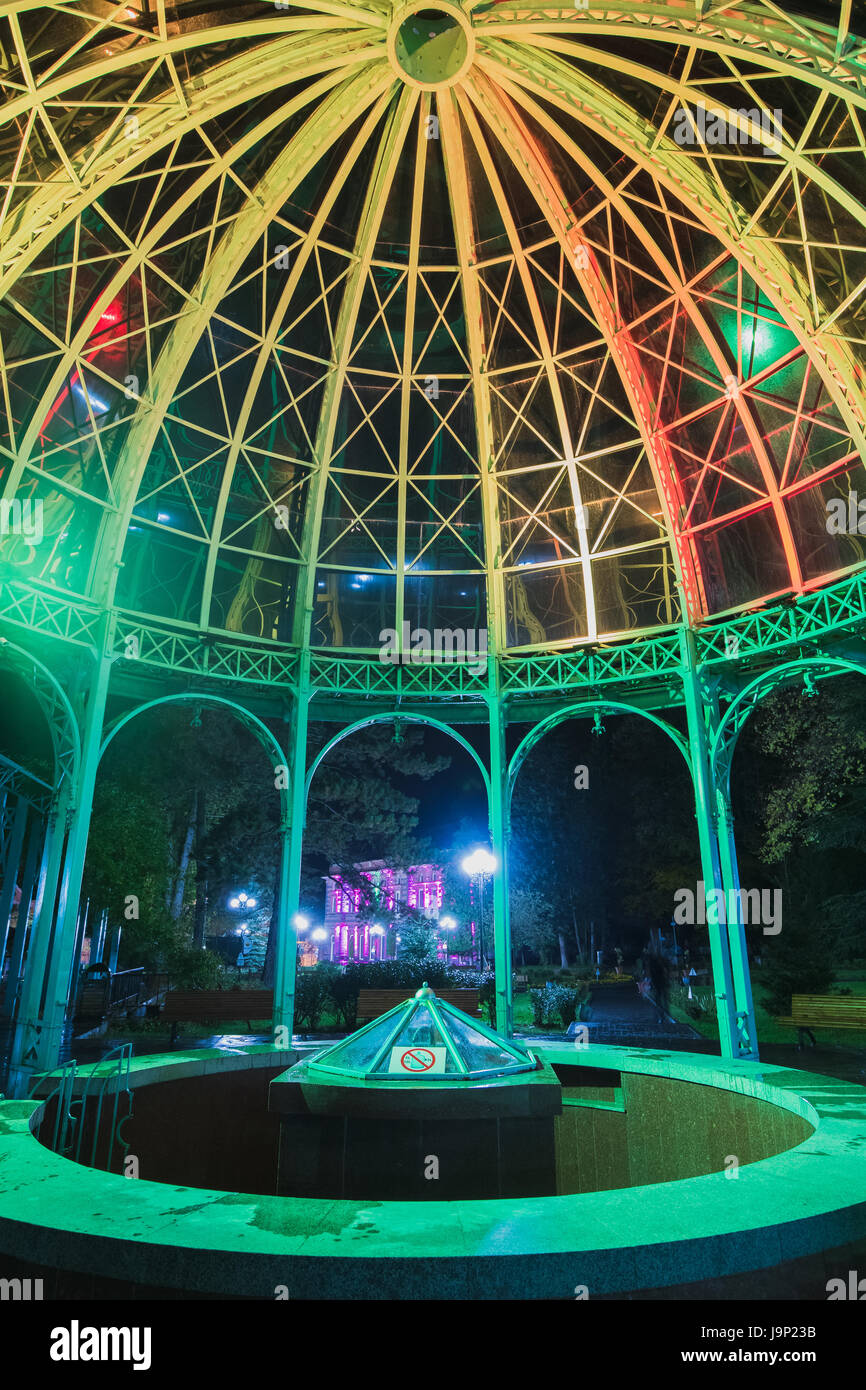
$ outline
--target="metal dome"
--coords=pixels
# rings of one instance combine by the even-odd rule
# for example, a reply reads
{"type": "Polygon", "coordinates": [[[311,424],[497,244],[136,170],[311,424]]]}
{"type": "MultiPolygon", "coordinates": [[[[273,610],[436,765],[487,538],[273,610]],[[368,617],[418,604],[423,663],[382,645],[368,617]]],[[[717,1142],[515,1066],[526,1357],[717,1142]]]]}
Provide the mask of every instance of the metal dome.
{"type": "Polygon", "coordinates": [[[43,502],[46,544],[5,537],[5,559],[15,577],[150,620],[261,641],[375,655],[384,630],[485,629],[492,652],[549,649],[691,621],[813,586],[862,563],[861,537],[827,532],[827,499],[863,486],[862,266],[863,172],[854,53],[801,7],[753,3],[700,22],[692,4],[575,5],[346,3],[121,5],[5,5],[3,280],[4,496],[43,502]],[[711,124],[726,112],[737,118],[725,144],[715,144],[711,124]]]}

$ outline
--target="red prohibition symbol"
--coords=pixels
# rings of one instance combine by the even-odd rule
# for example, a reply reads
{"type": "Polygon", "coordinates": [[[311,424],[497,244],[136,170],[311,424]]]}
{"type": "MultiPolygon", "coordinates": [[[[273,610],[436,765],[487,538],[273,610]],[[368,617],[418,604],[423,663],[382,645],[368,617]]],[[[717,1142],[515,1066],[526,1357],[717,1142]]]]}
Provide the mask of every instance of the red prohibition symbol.
{"type": "Polygon", "coordinates": [[[400,1058],[400,1064],[403,1069],[412,1072],[424,1072],[435,1065],[435,1054],[427,1048],[416,1047],[406,1051],[400,1058]]]}

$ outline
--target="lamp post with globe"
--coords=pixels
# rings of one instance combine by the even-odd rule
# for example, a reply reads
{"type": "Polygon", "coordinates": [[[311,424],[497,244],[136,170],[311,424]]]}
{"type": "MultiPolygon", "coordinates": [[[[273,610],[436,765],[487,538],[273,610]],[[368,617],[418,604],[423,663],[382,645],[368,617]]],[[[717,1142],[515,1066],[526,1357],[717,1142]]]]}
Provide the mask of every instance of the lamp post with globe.
{"type": "Polygon", "coordinates": [[[253,910],[258,906],[257,899],[248,895],[244,890],[229,899],[228,905],[230,909],[244,911],[253,910]]]}
{"type": "MultiPolygon", "coordinates": [[[[452,932],[456,929],[457,923],[455,919],[449,915],[445,915],[439,919],[438,926],[447,933],[452,932]]],[[[448,961],[448,939],[447,936],[443,940],[446,966],[448,961]]]]}
{"type": "Polygon", "coordinates": [[[486,878],[492,875],[497,866],[496,857],[483,847],[479,847],[463,858],[461,865],[464,872],[472,879],[477,880],[479,888],[479,969],[483,971],[484,967],[484,887],[486,878]]]}
{"type": "MultiPolygon", "coordinates": [[[[255,910],[258,905],[258,899],[249,895],[244,890],[229,898],[228,906],[231,911],[244,913],[255,910]]],[[[240,938],[240,952],[236,961],[239,976],[245,964],[249,945],[249,927],[247,922],[243,921],[235,930],[235,934],[240,938]]]]}
{"type": "Polygon", "coordinates": [[[292,924],[297,935],[296,948],[299,961],[305,947],[303,939],[309,928],[309,919],[304,913],[296,912],[292,918],[292,924]]]}

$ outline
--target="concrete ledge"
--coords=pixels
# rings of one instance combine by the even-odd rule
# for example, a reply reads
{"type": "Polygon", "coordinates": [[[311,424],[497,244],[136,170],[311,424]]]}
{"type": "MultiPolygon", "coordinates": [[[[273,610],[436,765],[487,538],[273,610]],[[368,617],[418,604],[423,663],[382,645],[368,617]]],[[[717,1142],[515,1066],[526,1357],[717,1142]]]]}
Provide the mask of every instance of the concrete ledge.
{"type": "MultiPolygon", "coordinates": [[[[576,1048],[533,1043],[549,1062],[669,1077],[750,1095],[801,1115],[816,1127],[803,1144],[773,1157],[743,1166],[734,1182],[723,1173],[633,1188],[543,1198],[449,1202],[365,1202],[266,1197],[133,1180],[79,1166],[39,1145],[30,1129],[38,1102],[0,1101],[0,1251],[22,1261],[182,1291],[269,1298],[284,1284],[293,1298],[573,1298],[575,1285],[587,1285],[591,1297],[658,1288],[762,1269],[866,1238],[866,1089],[841,1080],[757,1063],[727,1063],[709,1056],[607,1047],[576,1048]]],[[[227,1054],[207,1052],[135,1059],[135,1085],[241,1066],[274,1065],[283,1055],[266,1046],[227,1054]]]]}
{"type": "MultiPolygon", "coordinates": [[[[202,1048],[139,1056],[131,1059],[128,1077],[124,1078],[123,1084],[134,1090],[164,1082],[217,1073],[280,1066],[292,1066],[300,1057],[295,1050],[277,1049],[267,1044],[244,1045],[239,1042],[237,1047],[202,1048]]],[[[95,1094],[98,1082],[107,1081],[106,1091],[110,1094],[117,1088],[118,1064],[116,1059],[84,1066],[75,1079],[72,1093],[78,1097],[87,1087],[95,1094]]],[[[45,1077],[33,1093],[37,1099],[46,1099],[55,1086],[60,1072],[45,1077]]]]}

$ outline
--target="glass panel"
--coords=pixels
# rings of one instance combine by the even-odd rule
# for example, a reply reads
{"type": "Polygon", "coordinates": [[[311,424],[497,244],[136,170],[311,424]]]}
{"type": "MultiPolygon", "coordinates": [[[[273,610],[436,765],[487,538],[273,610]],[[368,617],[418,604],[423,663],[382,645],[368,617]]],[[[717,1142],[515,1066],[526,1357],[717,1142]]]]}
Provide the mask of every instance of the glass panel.
{"type": "Polygon", "coordinates": [[[468,1020],[465,1024],[455,1016],[449,1013],[448,1024],[453,1040],[465,1062],[472,1071],[514,1067],[522,1064],[529,1065],[530,1059],[516,1056],[472,1027],[468,1020]]]}
{"type": "Polygon", "coordinates": [[[324,1065],[364,1074],[370,1068],[378,1052],[384,1044],[396,1025],[396,1018],[386,1016],[376,1022],[320,1057],[317,1061],[324,1065]]]}
{"type": "MultiPolygon", "coordinates": [[[[410,1014],[394,1041],[393,1047],[408,1048],[412,1047],[425,1048],[446,1047],[446,1042],[430,1008],[425,1004],[419,1004],[410,1014]]],[[[376,1069],[377,1074],[388,1073],[390,1064],[390,1050],[376,1069]]],[[[446,1056],[445,1065],[445,1073],[459,1073],[458,1069],[449,1052],[446,1056]]]]}

